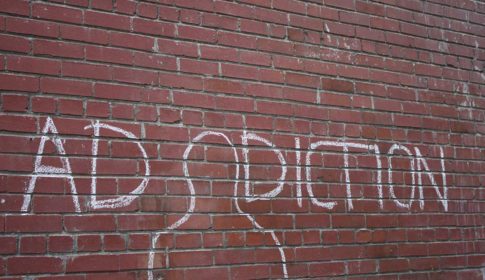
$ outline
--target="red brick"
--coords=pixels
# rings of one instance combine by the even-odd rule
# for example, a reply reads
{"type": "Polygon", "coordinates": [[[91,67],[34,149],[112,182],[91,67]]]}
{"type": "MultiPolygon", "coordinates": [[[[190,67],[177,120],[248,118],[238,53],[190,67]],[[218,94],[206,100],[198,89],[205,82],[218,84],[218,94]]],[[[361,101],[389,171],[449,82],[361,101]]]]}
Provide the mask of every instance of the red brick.
{"type": "Polygon", "coordinates": [[[24,236],[20,238],[20,253],[23,254],[41,254],[46,253],[46,241],[45,237],[41,236],[24,236]]]}
{"type": "Polygon", "coordinates": [[[30,8],[29,1],[18,1],[12,2],[8,0],[2,0],[0,3],[0,11],[5,13],[12,14],[28,16],[30,13],[30,8]]]}
{"type": "Polygon", "coordinates": [[[310,264],[309,269],[309,274],[314,277],[317,276],[333,276],[340,275],[344,274],[345,270],[345,268],[344,263],[340,262],[334,262],[330,263],[322,263],[310,264]]]}
{"type": "Polygon", "coordinates": [[[225,32],[219,32],[218,35],[218,42],[223,45],[235,47],[240,47],[249,48],[253,49],[256,48],[256,38],[249,36],[239,34],[235,33],[225,32]]]}
{"type": "Polygon", "coordinates": [[[169,255],[169,263],[174,267],[200,266],[206,266],[212,264],[212,253],[209,251],[197,251],[187,252],[181,251],[183,252],[174,252],[169,255]]]}
{"type": "Polygon", "coordinates": [[[108,11],[112,10],[113,8],[113,3],[107,2],[100,0],[93,0],[91,4],[91,6],[95,9],[103,10],[108,11]]]}
{"type": "Polygon", "coordinates": [[[35,35],[45,37],[49,37],[54,38],[59,35],[59,25],[43,21],[32,20],[28,19],[12,18],[6,18],[6,29],[11,32],[25,34],[35,35]]]}
{"type": "MultiPolygon", "coordinates": [[[[228,268],[221,268],[213,267],[215,268],[211,268],[207,269],[208,268],[200,269],[189,269],[185,270],[185,277],[189,278],[190,279],[206,279],[208,280],[216,278],[217,279],[224,279],[228,277],[228,268]]],[[[235,279],[237,278],[232,278],[235,279]]]]}
{"type": "Polygon", "coordinates": [[[322,85],[323,89],[332,91],[345,92],[353,92],[353,84],[350,82],[342,80],[328,79],[322,79],[322,85]]]}
{"type": "Polygon", "coordinates": [[[171,57],[158,55],[154,54],[150,54],[138,52],[135,52],[133,58],[133,62],[135,65],[150,68],[165,70],[175,70],[177,67],[175,58],[171,57]]]}
{"type": "Polygon", "coordinates": [[[254,263],[255,260],[254,251],[250,249],[249,250],[241,249],[233,249],[229,250],[219,250],[214,252],[214,256],[215,264],[247,264],[254,263]]]}
{"type": "Polygon", "coordinates": [[[56,100],[52,98],[42,97],[33,97],[31,101],[31,108],[33,112],[51,113],[55,113],[56,109],[56,100]]]}
{"type": "Polygon", "coordinates": [[[121,30],[130,30],[130,26],[131,20],[129,17],[117,15],[109,13],[104,13],[87,10],[84,14],[84,23],[88,25],[104,27],[121,30]]]}
{"type": "Polygon", "coordinates": [[[175,236],[175,247],[178,248],[200,248],[202,244],[201,235],[199,234],[192,234],[189,233],[185,234],[180,234],[175,236]]]}
{"type": "Polygon", "coordinates": [[[72,251],[74,242],[72,237],[71,236],[61,235],[51,235],[53,236],[49,236],[48,242],[49,252],[56,253],[61,253],[70,252],[72,251]]]}
{"type": "MultiPolygon", "coordinates": [[[[183,9],[180,12],[180,21],[185,23],[200,24],[201,22],[201,12],[193,10],[189,10],[183,9]]],[[[216,17],[218,16],[213,16],[216,17]]]]}
{"type": "Polygon", "coordinates": [[[126,215],[118,217],[118,229],[122,231],[145,230],[159,230],[164,228],[164,220],[157,215],[126,215]]]}
{"type": "MultiPolygon", "coordinates": [[[[122,104],[113,104],[111,107],[111,113],[113,118],[133,119],[134,117],[134,109],[132,105],[122,104]]],[[[88,109],[89,111],[89,106],[88,109]]]]}
{"type": "Polygon", "coordinates": [[[118,32],[111,32],[110,41],[113,46],[130,48],[135,49],[141,50],[152,51],[156,43],[155,39],[150,37],[131,34],[118,32]]]}
{"type": "Polygon", "coordinates": [[[5,131],[34,132],[36,129],[36,119],[31,117],[23,116],[4,115],[0,115],[0,129],[5,131]]]}
{"type": "Polygon", "coordinates": [[[58,21],[73,23],[81,24],[83,19],[83,14],[82,10],[58,6],[36,3],[32,5],[32,15],[34,18],[47,19],[58,21]]]}
{"type": "Polygon", "coordinates": [[[94,235],[81,235],[77,236],[77,250],[80,252],[96,252],[101,251],[102,247],[102,242],[101,237],[102,236],[93,234],[94,235]]]}
{"type": "Polygon", "coordinates": [[[355,36],[355,27],[349,24],[329,21],[325,23],[325,30],[327,33],[336,34],[347,36],[355,36]]]}
{"type": "MultiPolygon", "coordinates": [[[[239,62],[242,63],[252,64],[257,65],[270,66],[271,64],[271,57],[267,54],[259,52],[251,51],[240,50],[239,53],[239,62]]],[[[268,69],[260,68],[260,72],[268,71],[268,69]]],[[[281,76],[283,76],[282,73],[281,76]]]]}
{"type": "Polygon", "coordinates": [[[66,272],[84,272],[107,271],[117,271],[120,269],[119,264],[119,255],[86,255],[84,256],[76,256],[68,260],[66,266],[66,272]]]}
{"type": "Polygon", "coordinates": [[[110,99],[115,99],[133,101],[137,101],[141,99],[142,89],[132,86],[125,86],[113,84],[96,83],[94,87],[94,94],[96,97],[110,99]]]}
{"type": "Polygon", "coordinates": [[[144,34],[164,36],[174,37],[175,35],[175,25],[167,23],[162,22],[158,22],[150,20],[147,20],[135,18],[133,20],[133,28],[136,32],[144,34]]]}
{"type": "Polygon", "coordinates": [[[20,72],[32,73],[52,75],[60,75],[61,66],[59,61],[46,59],[41,59],[29,57],[15,56],[7,56],[7,69],[11,71],[20,72]]]}
{"type": "Polygon", "coordinates": [[[293,47],[291,43],[283,41],[270,39],[260,38],[258,38],[257,43],[257,48],[258,50],[271,52],[282,54],[292,54],[293,52],[293,47]]]}
{"type": "Polygon", "coordinates": [[[303,16],[291,14],[290,17],[290,25],[302,28],[313,30],[320,32],[323,31],[323,22],[321,19],[317,19],[306,16],[303,16]]]}
{"type": "Polygon", "coordinates": [[[191,57],[198,57],[198,48],[196,44],[191,42],[182,42],[171,40],[169,40],[160,38],[156,41],[158,41],[158,51],[159,53],[168,54],[181,55],[191,57]]]}
{"type": "Polygon", "coordinates": [[[219,92],[237,94],[242,94],[244,90],[243,86],[241,83],[220,79],[207,79],[204,83],[204,89],[208,91],[215,92],[219,92]]]}
{"type": "Polygon", "coordinates": [[[156,85],[158,84],[158,74],[154,71],[150,71],[134,69],[118,67],[112,68],[113,80],[118,81],[129,83],[139,84],[156,85]]]}
{"type": "Polygon", "coordinates": [[[365,223],[365,218],[363,215],[359,215],[354,214],[352,215],[333,216],[332,219],[332,226],[337,228],[344,227],[353,227],[360,228],[364,227],[365,223]]]}
{"type": "Polygon", "coordinates": [[[320,84],[320,80],[319,77],[315,76],[305,75],[295,73],[291,73],[290,72],[286,73],[286,83],[291,85],[304,86],[314,88],[318,88],[320,84]]]}
{"type": "Polygon", "coordinates": [[[34,274],[55,273],[61,273],[63,268],[62,264],[63,262],[61,258],[57,257],[12,257],[7,260],[7,267],[9,274],[16,275],[34,274]]]}
{"type": "Polygon", "coordinates": [[[146,3],[139,3],[141,4],[137,5],[137,14],[143,17],[150,18],[154,19],[158,17],[158,11],[157,6],[152,4],[146,3]]]}
{"type": "Polygon", "coordinates": [[[36,77],[16,75],[12,75],[0,74],[0,89],[5,90],[16,91],[37,92],[39,89],[39,79],[36,77]]]}
{"type": "MultiPolygon", "coordinates": [[[[481,37],[485,4],[469,0],[454,3],[403,1],[324,0],[295,0],[231,1],[209,0],[110,1],[92,0],[17,1],[12,4],[0,0],[0,40],[1,98],[0,185],[0,232],[5,233],[0,239],[0,275],[13,279],[28,278],[68,280],[146,279],[150,247],[156,247],[154,278],[180,279],[205,278],[283,278],[285,266],[289,278],[448,279],[482,279],[482,230],[473,227],[484,223],[480,210],[485,193],[476,187],[482,186],[484,137],[481,63],[484,56],[481,37]],[[389,159],[385,155],[393,143],[402,143],[414,153],[418,147],[433,173],[441,170],[439,146],[444,149],[448,207],[446,212],[426,174],[421,174],[425,202],[423,210],[416,200],[410,209],[399,207],[389,195],[387,183],[389,159]],[[76,213],[68,179],[38,176],[28,213],[19,213],[26,189],[33,174],[37,150],[47,115],[57,116],[53,119],[70,164],[82,212],[76,213]],[[237,184],[237,201],[233,199],[236,167],[231,149],[221,137],[209,136],[193,146],[186,162],[192,182],[185,179],[183,153],[198,134],[209,131],[224,133],[236,147],[239,161],[243,161],[240,138],[245,128],[274,143],[274,148],[257,141],[250,141],[250,192],[263,193],[274,189],[282,170],[273,148],[282,151],[287,171],[282,192],[273,200],[244,201],[244,181],[237,184]],[[311,158],[315,197],[320,201],[338,201],[332,211],[315,205],[308,198],[305,182],[305,157],[310,144],[320,141],[345,141],[379,146],[383,204],[379,206],[377,159],[374,151],[350,148],[348,160],[353,209],[348,205],[342,149],[319,149],[311,158]],[[147,188],[126,206],[90,210],[93,130],[84,128],[97,120],[133,133],[136,139],[129,139],[117,132],[101,128],[97,161],[97,200],[115,199],[130,193],[143,181],[146,168],[137,142],[146,150],[151,170],[147,188]],[[192,212],[189,182],[193,184],[197,199],[192,212]],[[301,153],[296,154],[295,138],[300,139],[301,153]],[[301,184],[303,200],[294,197],[301,184]],[[167,230],[182,221],[175,231],[167,230]],[[163,231],[158,241],[151,238],[163,231]],[[287,264],[281,262],[283,251],[287,264]]],[[[410,160],[397,155],[392,161],[394,189],[400,202],[410,195],[410,160]]],[[[41,164],[61,166],[52,141],[47,141],[41,164]]],[[[435,174],[434,178],[442,193],[443,179],[435,174]]],[[[244,177],[244,164],[239,164],[239,179],[244,177]]]]}
{"type": "Polygon", "coordinates": [[[54,93],[68,95],[84,96],[88,96],[92,95],[92,84],[89,82],[74,80],[70,80],[58,78],[48,78],[46,77],[41,79],[40,84],[40,88],[42,92],[49,93],[54,93]]]}
{"type": "Polygon", "coordinates": [[[121,13],[131,15],[135,14],[136,7],[137,3],[136,1],[128,0],[121,0],[116,3],[116,10],[121,13]]]}
{"type": "Polygon", "coordinates": [[[123,49],[115,48],[103,48],[95,46],[87,46],[86,49],[86,58],[87,60],[104,62],[108,62],[121,64],[125,64],[132,65],[132,51],[123,49]]]}
{"type": "Polygon", "coordinates": [[[178,27],[178,37],[180,38],[200,41],[204,42],[215,43],[217,39],[217,34],[215,30],[203,28],[189,26],[185,26],[181,25],[179,26],[178,27]]]}
{"type": "Polygon", "coordinates": [[[31,47],[31,43],[29,39],[24,38],[20,37],[1,34],[0,35],[0,40],[3,44],[0,44],[0,48],[1,50],[17,52],[23,53],[27,53],[30,51],[31,47]]]}
{"type": "Polygon", "coordinates": [[[61,216],[55,215],[11,215],[6,217],[5,228],[5,232],[57,232],[61,231],[62,226],[61,221],[61,216]]]}
{"type": "Polygon", "coordinates": [[[106,235],[103,237],[104,245],[104,250],[109,251],[116,251],[125,250],[126,248],[126,240],[120,235],[106,235]]]}
{"type": "Polygon", "coordinates": [[[59,99],[58,106],[58,112],[62,114],[69,115],[79,115],[77,116],[83,115],[84,111],[83,107],[83,101],[79,100],[59,99]]]}
{"type": "Polygon", "coordinates": [[[214,11],[225,14],[232,15],[236,15],[242,17],[246,17],[250,15],[252,13],[253,9],[249,7],[233,3],[223,2],[215,2],[213,7],[214,11]]]}
{"type": "Polygon", "coordinates": [[[64,76],[83,78],[91,78],[96,79],[107,80],[111,79],[111,71],[110,67],[102,65],[96,64],[79,63],[75,62],[63,61],[62,64],[62,72],[64,76]]]}
{"type": "Polygon", "coordinates": [[[173,127],[163,126],[155,126],[149,125],[151,126],[145,126],[147,139],[167,140],[178,141],[187,141],[188,137],[188,132],[186,128],[173,127]]]}
{"type": "Polygon", "coordinates": [[[219,70],[218,65],[217,63],[198,61],[194,60],[182,59],[180,61],[180,67],[181,71],[191,73],[195,73],[209,75],[218,75],[219,70]]]}
{"type": "Polygon", "coordinates": [[[84,58],[84,47],[81,45],[63,42],[51,41],[37,39],[33,41],[33,53],[37,55],[46,55],[58,57],[77,58],[84,58]]]}
{"type": "Polygon", "coordinates": [[[27,111],[29,106],[28,102],[28,98],[27,96],[19,95],[8,95],[4,94],[3,96],[2,94],[2,110],[5,112],[25,112],[27,111]]]}
{"type": "Polygon", "coordinates": [[[254,110],[254,103],[253,101],[249,99],[235,98],[215,97],[214,102],[215,100],[215,106],[217,109],[226,110],[230,110],[244,112],[253,112],[254,110]]]}
{"type": "Polygon", "coordinates": [[[408,260],[406,259],[391,259],[389,260],[380,260],[379,265],[379,271],[383,273],[390,272],[403,271],[407,271],[409,266],[408,260]]]}
{"type": "Polygon", "coordinates": [[[60,25],[60,31],[61,37],[66,39],[83,42],[87,42],[106,45],[109,42],[110,34],[108,31],[99,29],[94,29],[86,27],[77,26],[71,25],[60,25]]]}
{"type": "Polygon", "coordinates": [[[128,235],[128,248],[131,250],[135,250],[146,249],[150,248],[151,244],[151,237],[146,234],[132,234],[128,235]]]}
{"type": "Polygon", "coordinates": [[[175,110],[171,109],[160,108],[159,111],[159,117],[161,122],[170,123],[177,123],[181,121],[181,115],[179,110],[175,110]]]}
{"type": "Polygon", "coordinates": [[[330,217],[326,215],[318,215],[320,214],[312,215],[298,214],[295,218],[295,226],[298,228],[322,228],[329,227],[330,225],[330,217]]]}
{"type": "Polygon", "coordinates": [[[18,253],[17,252],[17,238],[9,236],[3,236],[1,237],[0,238],[0,254],[4,255],[5,254],[10,254],[10,255],[18,253]]]}
{"type": "Polygon", "coordinates": [[[212,11],[213,7],[213,1],[207,0],[203,0],[195,2],[188,0],[179,0],[181,1],[177,1],[177,6],[202,10],[212,11]]]}
{"type": "MultiPolygon", "coordinates": [[[[238,55],[243,53],[233,48],[232,48],[209,46],[202,45],[201,47],[200,45],[200,52],[201,58],[208,59],[215,59],[221,61],[227,61],[238,62],[238,55]]],[[[243,59],[241,59],[245,61],[247,60],[243,59]]]]}
{"type": "Polygon", "coordinates": [[[116,230],[116,226],[114,217],[109,215],[85,215],[81,216],[64,216],[64,225],[65,229],[69,232],[78,232],[101,231],[112,231],[116,230]]]}
{"type": "Polygon", "coordinates": [[[192,76],[181,75],[169,74],[164,74],[160,73],[159,76],[159,82],[161,86],[164,86],[174,88],[185,89],[200,90],[203,88],[203,81],[200,77],[192,76]]]}
{"type": "Polygon", "coordinates": [[[268,102],[261,101],[256,103],[257,111],[257,112],[267,114],[273,114],[278,115],[289,116],[293,115],[293,108],[292,104],[284,103],[280,103],[272,102],[268,102]]]}

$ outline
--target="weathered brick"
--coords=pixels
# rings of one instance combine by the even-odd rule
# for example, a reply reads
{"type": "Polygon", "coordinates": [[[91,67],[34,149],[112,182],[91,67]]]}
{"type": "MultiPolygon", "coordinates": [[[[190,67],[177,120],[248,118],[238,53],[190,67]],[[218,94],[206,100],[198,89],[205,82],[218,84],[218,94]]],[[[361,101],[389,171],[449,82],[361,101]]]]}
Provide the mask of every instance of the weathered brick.
{"type": "Polygon", "coordinates": [[[334,278],[401,279],[482,279],[483,243],[484,156],[483,39],[485,4],[472,0],[454,1],[272,0],[210,0],[106,1],[102,0],[0,1],[0,151],[0,276],[7,279],[27,278],[48,280],[171,279],[334,278]]]}

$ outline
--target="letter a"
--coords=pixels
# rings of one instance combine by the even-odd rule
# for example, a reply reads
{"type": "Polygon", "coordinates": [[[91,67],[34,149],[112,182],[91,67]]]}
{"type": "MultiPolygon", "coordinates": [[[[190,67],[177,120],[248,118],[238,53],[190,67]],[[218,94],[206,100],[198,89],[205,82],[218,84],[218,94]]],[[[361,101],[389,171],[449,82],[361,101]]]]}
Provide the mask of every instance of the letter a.
{"type": "Polygon", "coordinates": [[[61,140],[57,136],[58,132],[51,118],[49,116],[42,131],[43,135],[40,142],[36,158],[35,160],[34,171],[25,194],[24,195],[23,204],[21,210],[23,212],[27,212],[31,201],[32,195],[35,189],[37,177],[45,177],[64,178],[68,179],[71,189],[72,197],[76,212],[81,212],[77,192],[71,170],[70,164],[68,159],[65,155],[65,151],[61,140]],[[56,150],[60,157],[63,168],[46,165],[42,165],[42,161],[45,144],[48,140],[52,141],[56,148],[56,150]],[[46,135],[48,133],[56,134],[52,138],[46,135]]]}

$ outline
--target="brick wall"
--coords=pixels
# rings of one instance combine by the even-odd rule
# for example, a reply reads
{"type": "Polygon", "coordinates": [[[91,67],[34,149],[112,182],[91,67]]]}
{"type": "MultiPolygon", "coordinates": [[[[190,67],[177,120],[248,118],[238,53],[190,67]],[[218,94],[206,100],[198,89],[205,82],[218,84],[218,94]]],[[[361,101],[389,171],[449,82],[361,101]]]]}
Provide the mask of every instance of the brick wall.
{"type": "Polygon", "coordinates": [[[401,279],[485,279],[485,76],[483,72],[485,53],[485,3],[479,1],[355,0],[160,0],[152,1],[112,0],[66,0],[38,1],[0,0],[0,131],[0,279],[86,280],[103,279],[258,279],[270,278],[401,279]]]}

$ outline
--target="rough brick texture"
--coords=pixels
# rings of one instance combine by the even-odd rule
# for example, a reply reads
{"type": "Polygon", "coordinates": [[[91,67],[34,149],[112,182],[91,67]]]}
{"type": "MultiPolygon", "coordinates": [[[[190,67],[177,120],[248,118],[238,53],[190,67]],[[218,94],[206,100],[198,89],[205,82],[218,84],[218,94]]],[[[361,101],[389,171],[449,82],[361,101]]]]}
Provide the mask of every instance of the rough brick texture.
{"type": "Polygon", "coordinates": [[[54,0],[48,1],[0,0],[0,279],[86,280],[105,279],[246,279],[286,278],[379,279],[485,279],[485,3],[480,1],[358,0],[151,0],[54,0]]]}

